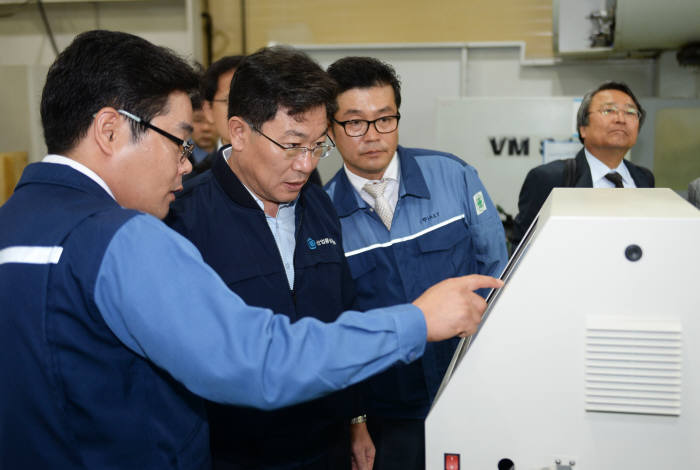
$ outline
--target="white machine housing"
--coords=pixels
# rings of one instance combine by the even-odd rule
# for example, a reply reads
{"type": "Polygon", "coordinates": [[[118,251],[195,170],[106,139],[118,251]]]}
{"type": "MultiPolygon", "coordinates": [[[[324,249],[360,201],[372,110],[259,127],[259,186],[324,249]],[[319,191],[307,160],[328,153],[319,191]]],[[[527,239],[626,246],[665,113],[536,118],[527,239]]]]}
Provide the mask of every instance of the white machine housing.
{"type": "Polygon", "coordinates": [[[606,189],[554,188],[508,268],[506,284],[491,301],[479,331],[456,355],[426,421],[426,469],[483,470],[505,468],[505,458],[513,462],[515,470],[583,470],[700,468],[700,318],[700,212],[669,189],[606,189]]]}

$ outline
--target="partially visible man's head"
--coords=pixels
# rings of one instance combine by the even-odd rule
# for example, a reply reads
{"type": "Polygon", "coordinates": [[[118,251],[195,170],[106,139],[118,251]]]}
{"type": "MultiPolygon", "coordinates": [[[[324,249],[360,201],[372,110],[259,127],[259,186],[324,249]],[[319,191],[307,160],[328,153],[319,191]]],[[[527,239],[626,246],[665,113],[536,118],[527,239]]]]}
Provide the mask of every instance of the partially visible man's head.
{"type": "Polygon", "coordinates": [[[327,114],[335,95],[335,83],[321,67],[304,53],[287,47],[272,47],[262,49],[244,59],[237,70],[231,83],[229,99],[229,129],[234,156],[228,161],[231,168],[246,186],[258,196],[274,216],[278,204],[294,200],[318,162],[327,139],[328,120],[327,114]],[[284,150],[303,146],[314,151],[284,150]]]}
{"type": "Polygon", "coordinates": [[[328,73],[338,84],[338,93],[333,109],[331,133],[347,167],[351,172],[368,179],[381,179],[398,147],[398,132],[399,110],[401,102],[400,82],[394,70],[390,65],[371,57],[347,57],[334,62],[328,69],[328,73]]]}
{"type": "MultiPolygon", "coordinates": [[[[79,34],[67,49],[63,51],[49,69],[41,100],[41,115],[45,140],[49,153],[64,153],[73,147],[86,133],[92,122],[94,113],[106,106],[127,110],[145,120],[149,120],[166,111],[166,104],[171,93],[178,91],[190,92],[196,90],[198,84],[197,75],[187,63],[168,49],[154,45],[139,37],[125,33],[97,30],[79,34]]],[[[147,131],[145,127],[132,123],[135,139],[147,131]]]]}
{"type": "Polygon", "coordinates": [[[586,93],[583,98],[577,114],[577,126],[580,141],[596,156],[596,151],[600,152],[609,149],[625,152],[635,144],[638,133],[644,121],[646,113],[634,94],[625,83],[609,81],[603,83],[595,89],[586,93]]]}
{"type": "Polygon", "coordinates": [[[244,60],[241,64],[231,83],[228,113],[229,117],[238,116],[257,127],[261,127],[265,122],[273,119],[280,108],[284,108],[290,116],[300,115],[309,110],[321,106],[328,109],[332,105],[335,92],[335,83],[321,67],[303,52],[287,47],[278,46],[261,49],[244,60]]]}
{"type": "Polygon", "coordinates": [[[49,70],[41,101],[41,115],[48,152],[86,159],[107,183],[121,206],[145,211],[160,217],[167,213],[168,204],[181,183],[181,176],[191,168],[184,156],[182,144],[191,131],[191,106],[188,94],[198,87],[198,76],[190,66],[171,51],[130,34],[98,30],[80,34],[57,58],[49,70]],[[138,122],[140,118],[172,135],[167,137],[138,122]]]}
{"type": "Polygon", "coordinates": [[[239,55],[232,55],[223,57],[211,64],[205,72],[202,78],[201,92],[204,100],[203,109],[206,117],[209,121],[214,123],[215,128],[224,143],[228,143],[229,141],[227,124],[228,118],[227,112],[228,108],[228,99],[231,80],[237,68],[245,56],[239,55]]]}
{"type": "Polygon", "coordinates": [[[214,123],[208,119],[203,109],[203,101],[199,92],[194,92],[191,97],[193,112],[193,127],[192,138],[195,144],[200,148],[209,152],[215,150],[218,137],[214,123]]]}

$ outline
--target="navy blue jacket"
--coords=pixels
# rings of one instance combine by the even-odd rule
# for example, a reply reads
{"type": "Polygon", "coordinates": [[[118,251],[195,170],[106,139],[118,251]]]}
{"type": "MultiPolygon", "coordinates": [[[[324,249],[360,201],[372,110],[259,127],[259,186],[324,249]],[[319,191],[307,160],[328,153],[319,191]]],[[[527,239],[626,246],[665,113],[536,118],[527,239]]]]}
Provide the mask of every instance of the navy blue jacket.
{"type": "MultiPolygon", "coordinates": [[[[294,257],[294,290],[290,290],[280,254],[263,212],[229,167],[220,153],[213,161],[211,170],[188,181],[183,192],[172,205],[166,223],[190,240],[201,252],[204,260],[220,275],[226,284],[248,304],[266,307],[287,314],[292,322],[302,317],[314,317],[325,322],[333,321],[354,302],[354,287],[342,248],[341,228],[335,211],[327,195],[318,185],[308,184],[302,189],[296,205],[296,241],[294,257]]],[[[212,404],[208,407],[214,456],[227,455],[229,459],[242,463],[253,461],[272,463],[299,460],[318,454],[343,433],[347,431],[349,420],[357,410],[355,393],[346,390],[308,403],[272,412],[212,404]]]]}
{"type": "MultiPolygon", "coordinates": [[[[398,154],[400,169],[399,196],[390,231],[386,228],[377,215],[352,186],[342,168],[326,186],[341,220],[345,252],[356,287],[356,309],[362,310],[414,300],[433,284],[450,277],[475,273],[499,276],[507,260],[504,231],[497,211],[473,167],[453,155],[429,150],[399,147],[398,154]]],[[[368,390],[366,404],[368,413],[394,418],[423,419],[426,415],[459,340],[452,339],[436,343],[428,343],[422,359],[409,364],[400,364],[367,381],[368,390]]]]}
{"type": "Polygon", "coordinates": [[[124,346],[107,325],[95,303],[95,284],[105,250],[116,231],[139,213],[122,209],[95,181],[64,165],[37,162],[27,167],[12,197],[0,209],[0,250],[27,246],[30,253],[48,252],[52,256],[0,263],[0,345],[0,468],[7,469],[127,469],[209,468],[208,435],[203,401],[150,362],[124,346]]]}

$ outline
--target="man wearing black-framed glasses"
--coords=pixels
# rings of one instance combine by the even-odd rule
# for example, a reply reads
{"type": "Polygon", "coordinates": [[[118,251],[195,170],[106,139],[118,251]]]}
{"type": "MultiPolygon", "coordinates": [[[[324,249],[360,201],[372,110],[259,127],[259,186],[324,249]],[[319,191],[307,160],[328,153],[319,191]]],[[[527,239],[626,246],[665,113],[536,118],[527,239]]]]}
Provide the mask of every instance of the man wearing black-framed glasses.
{"type": "Polygon", "coordinates": [[[607,81],[585,94],[577,112],[577,128],[583,148],[578,152],[575,158],[555,161],[536,167],[529,171],[521,188],[518,205],[519,212],[515,218],[515,225],[510,239],[514,246],[518,244],[554,187],[623,188],[654,187],[655,183],[653,173],[649,170],[624,159],[626,155],[635,144],[646,115],[645,111],[632,91],[624,82],[607,81]]]}
{"type": "Polygon", "coordinates": [[[175,136],[172,134],[154,125],[150,122],[139,117],[123,109],[119,109],[117,112],[138,123],[139,125],[152,130],[158,133],[176,144],[179,148],[180,153],[179,164],[184,165],[186,160],[189,160],[192,155],[194,148],[194,144],[192,139],[185,140],[175,136]]]}
{"type": "MultiPolygon", "coordinates": [[[[503,228],[496,210],[474,169],[456,156],[431,150],[402,147],[398,144],[401,97],[399,80],[391,66],[370,57],[347,57],[333,63],[327,70],[340,86],[335,100],[330,131],[345,165],[326,186],[341,220],[345,251],[358,294],[355,305],[360,308],[390,304],[408,298],[427,286],[451,276],[475,273],[499,275],[507,259],[503,228]]],[[[370,432],[356,439],[355,463],[360,470],[371,468],[413,470],[425,468],[424,445],[424,420],[456,346],[456,341],[446,341],[432,345],[422,360],[405,366],[397,366],[366,382],[365,410],[353,419],[370,432]]]]}

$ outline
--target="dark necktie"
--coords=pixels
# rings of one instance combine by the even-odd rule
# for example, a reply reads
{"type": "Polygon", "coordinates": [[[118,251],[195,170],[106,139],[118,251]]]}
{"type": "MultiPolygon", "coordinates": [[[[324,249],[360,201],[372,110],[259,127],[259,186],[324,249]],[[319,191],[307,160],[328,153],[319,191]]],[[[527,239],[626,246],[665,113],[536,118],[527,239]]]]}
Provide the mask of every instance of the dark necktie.
{"type": "Polygon", "coordinates": [[[614,171],[605,175],[605,178],[610,181],[615,185],[615,188],[624,188],[621,175],[614,171]]]}

